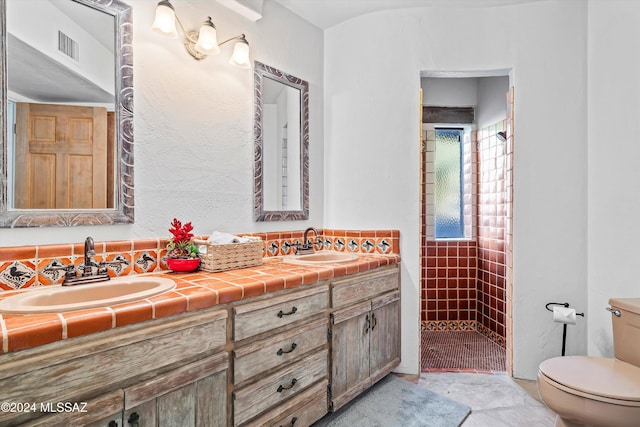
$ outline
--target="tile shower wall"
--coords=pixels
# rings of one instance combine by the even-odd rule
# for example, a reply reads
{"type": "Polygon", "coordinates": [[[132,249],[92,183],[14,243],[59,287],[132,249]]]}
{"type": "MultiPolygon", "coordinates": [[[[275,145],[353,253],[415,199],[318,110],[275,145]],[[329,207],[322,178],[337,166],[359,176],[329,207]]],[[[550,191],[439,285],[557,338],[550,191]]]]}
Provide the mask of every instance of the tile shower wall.
{"type": "Polygon", "coordinates": [[[426,279],[422,291],[422,323],[428,330],[474,330],[477,318],[477,305],[478,299],[477,284],[477,244],[473,241],[431,241],[426,242],[426,255],[423,260],[426,279]]]}
{"type": "MultiPolygon", "coordinates": [[[[84,243],[11,247],[0,247],[0,291],[14,290],[32,287],[60,284],[64,278],[63,272],[52,268],[73,264],[78,272],[82,269],[84,258],[84,243]]],[[[105,263],[111,277],[146,273],[167,270],[166,261],[166,249],[167,239],[156,238],[143,240],[95,242],[95,261],[105,263]]],[[[399,230],[346,230],[320,229],[320,243],[316,244],[316,249],[321,249],[369,254],[399,254],[399,230]]],[[[302,242],[303,231],[285,231],[279,232],[241,234],[261,237],[264,243],[263,256],[268,257],[292,254],[296,243],[302,242]]],[[[206,239],[206,235],[195,238],[206,239]]],[[[312,232],[310,238],[316,240],[312,232]]]]}
{"type": "Polygon", "coordinates": [[[479,130],[477,143],[478,163],[477,195],[478,211],[478,225],[477,229],[478,257],[477,287],[478,291],[478,325],[480,331],[501,345],[505,347],[506,333],[506,208],[507,203],[506,190],[506,169],[507,142],[498,140],[496,133],[505,129],[505,122],[479,130]]]}

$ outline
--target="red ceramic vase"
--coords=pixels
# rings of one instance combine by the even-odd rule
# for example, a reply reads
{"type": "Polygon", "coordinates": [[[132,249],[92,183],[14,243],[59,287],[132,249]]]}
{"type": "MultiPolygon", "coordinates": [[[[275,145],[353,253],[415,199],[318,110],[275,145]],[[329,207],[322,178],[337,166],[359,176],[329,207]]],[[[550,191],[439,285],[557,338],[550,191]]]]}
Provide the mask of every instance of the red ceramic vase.
{"type": "Polygon", "coordinates": [[[200,263],[200,259],[198,258],[181,259],[175,258],[167,258],[167,265],[172,271],[177,272],[190,272],[194,271],[198,268],[200,263]]]}

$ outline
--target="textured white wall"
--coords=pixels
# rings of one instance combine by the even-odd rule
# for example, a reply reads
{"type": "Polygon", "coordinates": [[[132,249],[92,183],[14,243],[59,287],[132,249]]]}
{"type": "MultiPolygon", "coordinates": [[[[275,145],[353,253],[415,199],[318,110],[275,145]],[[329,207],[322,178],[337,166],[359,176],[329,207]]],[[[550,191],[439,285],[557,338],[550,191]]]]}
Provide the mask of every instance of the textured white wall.
{"type": "Polygon", "coordinates": [[[321,227],[323,220],[323,32],[271,0],[265,1],[262,19],[254,23],[215,2],[203,0],[176,0],[172,2],[186,28],[195,30],[210,15],[217,27],[219,41],[245,32],[250,45],[252,58],[308,81],[310,85],[310,217],[309,221],[253,223],[253,70],[239,70],[227,63],[232,50],[232,42],[223,46],[221,54],[198,62],[188,55],[181,41],[163,38],[150,31],[157,1],[130,1],[133,8],[134,47],[135,225],[32,229],[0,229],[0,244],[4,246],[70,242],[81,242],[89,234],[97,240],[112,240],[166,236],[172,217],[194,222],[196,233],[207,234],[216,229],[231,232],[246,232],[305,228],[310,225],[321,227]]]}
{"type": "MultiPolygon", "coordinates": [[[[419,101],[420,71],[471,71],[511,69],[515,92],[515,108],[514,295],[514,376],[534,379],[539,361],[560,353],[561,327],[554,324],[544,306],[547,301],[568,299],[575,307],[586,308],[586,3],[579,1],[545,1],[517,6],[493,8],[420,8],[372,13],[331,28],[325,32],[325,149],[328,167],[325,176],[325,227],[401,229],[402,277],[402,372],[418,372],[419,354],[419,101]]],[[[586,353],[586,329],[584,324],[569,331],[568,353],[586,353]]]]}
{"type": "Polygon", "coordinates": [[[640,2],[590,0],[589,5],[589,138],[588,189],[589,245],[588,268],[589,298],[588,314],[589,336],[588,348],[590,354],[613,356],[610,314],[604,310],[610,297],[640,297],[640,288],[637,269],[640,264],[640,222],[637,217],[640,206],[640,169],[638,165],[640,150],[634,125],[640,116],[640,85],[637,80],[640,73],[640,59],[633,53],[640,51],[640,2]]]}

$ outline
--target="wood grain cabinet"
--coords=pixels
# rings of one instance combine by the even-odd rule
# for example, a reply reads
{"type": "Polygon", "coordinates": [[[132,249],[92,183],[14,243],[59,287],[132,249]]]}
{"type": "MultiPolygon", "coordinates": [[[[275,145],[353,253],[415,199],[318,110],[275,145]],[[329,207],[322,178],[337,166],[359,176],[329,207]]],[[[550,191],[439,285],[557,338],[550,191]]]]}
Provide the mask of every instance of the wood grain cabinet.
{"type": "Polygon", "coordinates": [[[389,266],[368,272],[349,276],[330,282],[320,282],[198,311],[131,325],[0,356],[0,401],[49,403],[67,402],[84,404],[83,411],[0,412],[0,425],[119,427],[175,426],[186,427],[261,426],[306,427],[320,419],[330,410],[338,409],[395,368],[400,360],[400,307],[399,270],[397,266],[389,266]]]}
{"type": "Polygon", "coordinates": [[[133,427],[138,426],[224,426],[228,424],[227,391],[228,354],[226,350],[228,310],[208,310],[138,324],[77,338],[72,341],[62,341],[20,352],[3,355],[0,367],[0,401],[34,402],[38,405],[51,403],[53,410],[30,412],[0,412],[0,425],[49,426],[133,427]],[[75,404],[81,406],[76,410],[56,409],[61,404],[75,404]]]}
{"type": "Polygon", "coordinates": [[[395,267],[332,282],[331,344],[331,365],[330,410],[334,411],[343,406],[397,367],[400,361],[400,309],[399,270],[395,267]]]}
{"type": "Polygon", "coordinates": [[[327,411],[328,357],[328,285],[320,283],[300,290],[273,297],[267,296],[254,302],[238,305],[233,308],[234,363],[233,378],[233,426],[307,426],[322,417],[327,411]]]}

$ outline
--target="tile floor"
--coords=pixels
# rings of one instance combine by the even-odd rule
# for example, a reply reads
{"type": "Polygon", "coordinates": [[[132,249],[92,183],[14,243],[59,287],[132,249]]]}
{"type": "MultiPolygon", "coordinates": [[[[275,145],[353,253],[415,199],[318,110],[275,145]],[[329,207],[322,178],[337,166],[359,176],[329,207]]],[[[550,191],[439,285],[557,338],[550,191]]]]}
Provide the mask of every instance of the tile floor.
{"type": "Polygon", "coordinates": [[[463,331],[442,331],[434,332],[422,331],[421,377],[407,378],[435,392],[472,407],[472,411],[461,427],[553,427],[555,423],[555,414],[540,401],[535,381],[513,379],[505,373],[505,350],[477,332],[463,331]]]}
{"type": "Polygon", "coordinates": [[[421,372],[459,371],[488,372],[506,372],[505,360],[506,350],[493,342],[483,335],[474,331],[421,331],[421,372]]]}
{"type": "Polygon", "coordinates": [[[420,385],[449,398],[465,404],[472,408],[472,412],[463,423],[461,427],[553,427],[555,423],[555,414],[542,403],[538,399],[535,381],[515,380],[505,374],[461,373],[453,372],[429,372],[422,374],[417,381],[420,385]]]}

